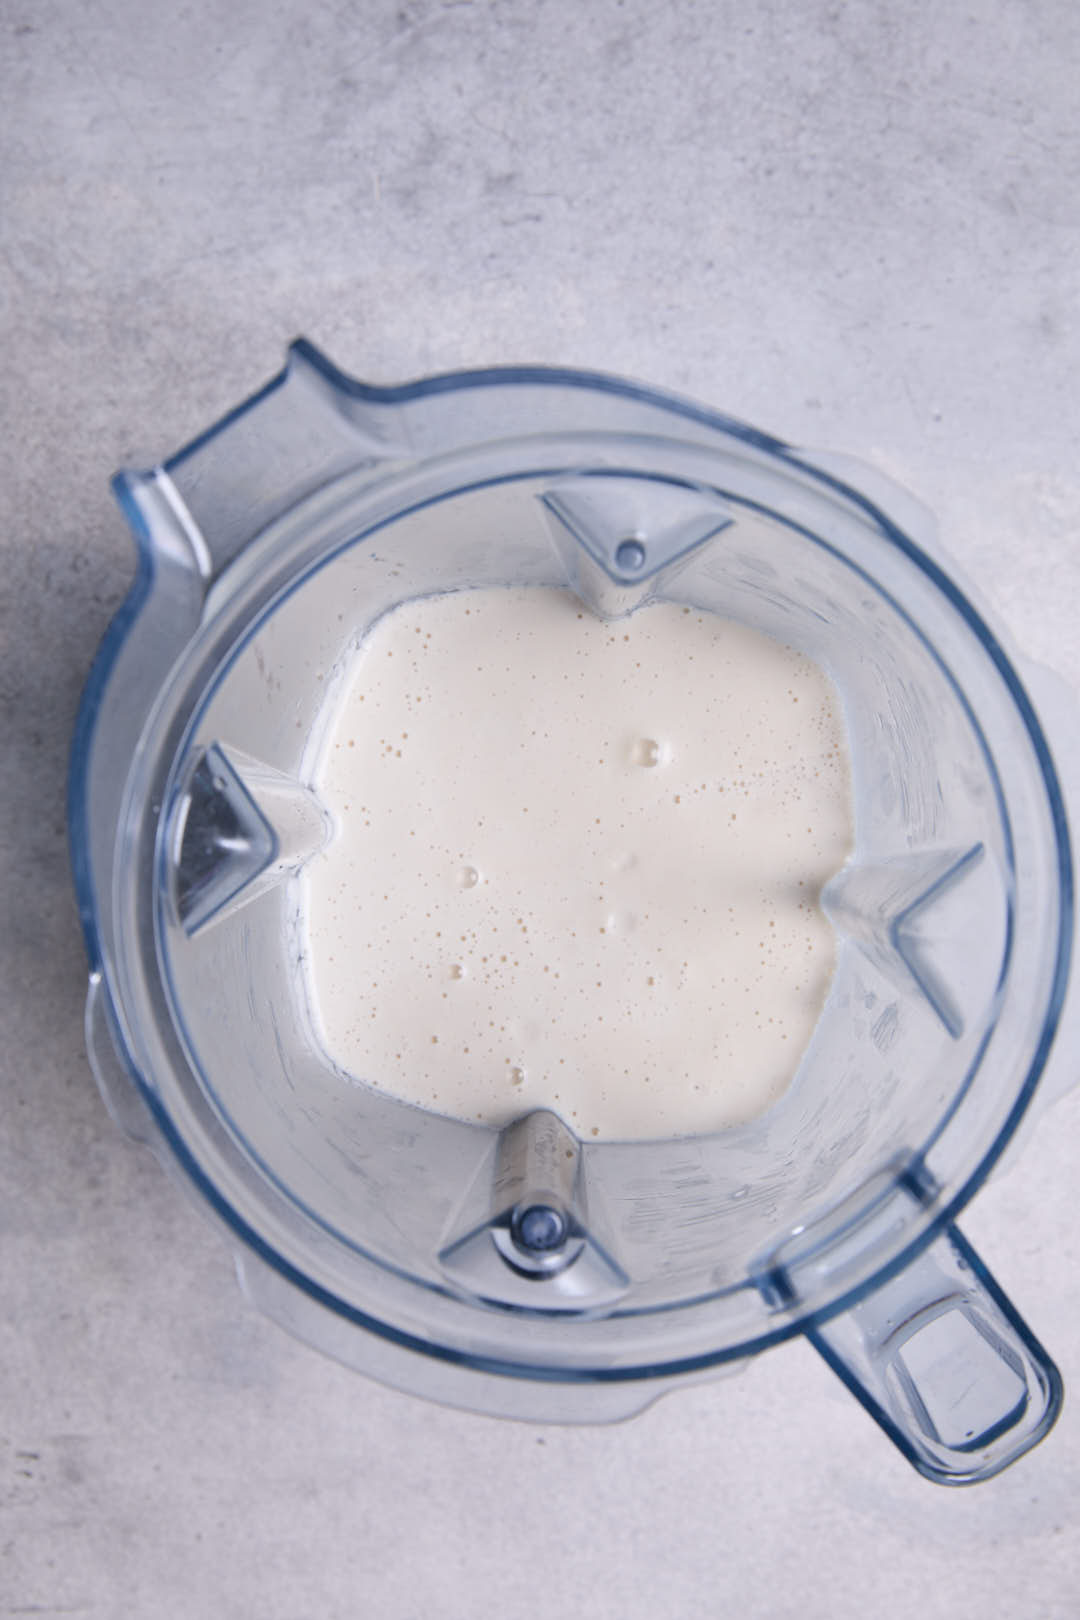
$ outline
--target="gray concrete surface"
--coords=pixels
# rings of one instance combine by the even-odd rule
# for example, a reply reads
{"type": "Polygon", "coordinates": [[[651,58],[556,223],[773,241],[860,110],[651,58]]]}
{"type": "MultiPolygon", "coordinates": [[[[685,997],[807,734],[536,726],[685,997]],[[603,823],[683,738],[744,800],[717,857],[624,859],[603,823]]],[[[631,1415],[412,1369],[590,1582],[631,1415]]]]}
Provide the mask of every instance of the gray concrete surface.
{"type": "MultiPolygon", "coordinates": [[[[301,330],[357,375],[393,381],[438,368],[526,359],[601,367],[680,389],[794,439],[867,457],[916,490],[1021,645],[1080,684],[1079,117],[1080,13],[1071,0],[731,4],[731,0],[458,0],[150,5],[129,0],[4,0],[0,7],[0,317],[4,334],[0,455],[3,639],[3,1092],[0,1139],[0,1613],[259,1620],[734,1615],[780,1620],[1076,1616],[1080,1586],[1080,1420],[1074,1400],[1048,1443],[993,1484],[967,1493],[936,1491],[911,1474],[805,1345],[769,1353],[740,1378],[672,1396],[632,1423],[601,1430],[530,1429],[434,1408],[368,1383],[296,1344],[241,1304],[224,1246],[151,1161],[109,1124],[81,1046],[84,968],[63,847],[65,755],[82,678],[131,572],[131,547],[105,488],[111,469],[170,451],[277,369],[286,340],[301,330]]],[[[1080,1389],[1074,1174],[1080,1094],[1044,1117],[1014,1171],[980,1195],[965,1226],[1080,1389]]]]}

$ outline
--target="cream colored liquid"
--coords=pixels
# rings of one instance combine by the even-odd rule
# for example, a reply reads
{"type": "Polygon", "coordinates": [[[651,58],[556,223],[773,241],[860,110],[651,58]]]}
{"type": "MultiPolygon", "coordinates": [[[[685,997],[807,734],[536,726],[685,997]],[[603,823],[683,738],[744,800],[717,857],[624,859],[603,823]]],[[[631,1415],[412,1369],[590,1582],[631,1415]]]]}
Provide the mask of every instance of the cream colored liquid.
{"type": "Polygon", "coordinates": [[[712,1130],[758,1115],[789,1085],[823,1004],[834,966],[834,935],[817,902],[822,884],[848,856],[853,834],[848,765],[837,697],[827,677],[805,657],[760,634],[709,614],[657,603],[610,624],[590,615],[570,592],[536,587],[480,589],[411,602],[382,618],[356,653],[322,753],[317,783],[339,832],[305,872],[309,993],[321,1042],[341,1070],[420,1106],[498,1126],[539,1105],[553,1108],[585,1137],[636,1138],[712,1130]]]}

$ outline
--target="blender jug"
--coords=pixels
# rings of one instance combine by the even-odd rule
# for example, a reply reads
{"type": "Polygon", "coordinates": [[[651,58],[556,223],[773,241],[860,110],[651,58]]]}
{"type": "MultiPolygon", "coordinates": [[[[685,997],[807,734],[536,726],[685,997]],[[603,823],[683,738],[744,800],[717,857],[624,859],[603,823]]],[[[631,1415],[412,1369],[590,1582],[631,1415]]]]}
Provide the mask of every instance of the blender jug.
{"type": "Polygon", "coordinates": [[[802,1331],[921,1473],[949,1484],[985,1479],[1041,1439],[1061,1405],[1059,1373],[953,1222],[999,1157],[1034,1094],[1065,1011],[1074,923],[1071,851],[1063,790],[1047,734],[1064,701],[1039,672],[1021,668],[934,552],[925,516],[865,469],[796,453],[763,433],[675,398],[600,375],[542,369],[477,371],[390,389],[358,385],[302,341],[270,385],[160,467],[114,480],[140,553],[136,583],[105,638],[87,685],[72,752],[71,853],[91,968],[86,1027],[93,1068],[114,1116],[182,1175],[223,1225],[251,1299],[306,1340],[398,1387],[483,1412],[556,1421],[609,1420],[802,1331]],[[336,675],[374,620],[405,600],[479,585],[569,585],[593,613],[615,618],[661,598],[717,613],[778,637],[826,669],[843,699],[855,793],[856,849],[821,897],[838,939],[832,988],[791,1087],[762,1117],[707,1135],[640,1141],[582,1141],[555,1113],[529,1112],[500,1132],[414,1107],[335,1069],[312,1030],[301,962],[304,865],[334,834],[311,774],[336,675]]]}

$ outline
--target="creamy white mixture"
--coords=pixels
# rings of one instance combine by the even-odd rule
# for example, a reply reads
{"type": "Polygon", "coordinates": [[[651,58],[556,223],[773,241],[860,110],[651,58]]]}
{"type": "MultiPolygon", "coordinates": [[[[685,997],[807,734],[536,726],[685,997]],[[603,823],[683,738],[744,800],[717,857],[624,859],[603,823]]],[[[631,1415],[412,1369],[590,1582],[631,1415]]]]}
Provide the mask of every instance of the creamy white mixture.
{"type": "Polygon", "coordinates": [[[410,602],[377,622],[354,657],[321,754],[317,786],[339,829],[304,875],[310,1003],[321,1043],[341,1070],[420,1106],[499,1126],[532,1107],[551,1106],[585,1137],[636,1138],[706,1131],[754,1117],[790,1083],[820,1011],[833,972],[834,935],[817,902],[822,884],[848,856],[854,834],[844,729],[833,685],[809,659],[744,626],[668,603],[643,607],[624,621],[601,622],[567,591],[534,587],[472,590],[410,602]]]}

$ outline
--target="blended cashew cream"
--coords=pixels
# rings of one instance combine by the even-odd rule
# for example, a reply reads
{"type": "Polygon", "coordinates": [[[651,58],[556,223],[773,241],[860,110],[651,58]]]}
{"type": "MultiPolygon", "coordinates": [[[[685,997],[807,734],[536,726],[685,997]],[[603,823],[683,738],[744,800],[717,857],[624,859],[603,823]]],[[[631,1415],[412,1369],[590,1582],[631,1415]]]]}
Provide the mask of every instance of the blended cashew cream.
{"type": "Polygon", "coordinates": [[[805,656],[740,624],[668,602],[644,606],[624,620],[602,622],[565,589],[490,587],[411,601],[377,621],[347,667],[319,760],[317,786],[338,827],[335,837],[303,874],[309,999],[320,1042],[339,1069],[410,1103],[499,1127],[538,1105],[555,1109],[584,1137],[642,1138],[708,1131],[752,1118],[776,1100],[791,1081],[824,1002],[834,966],[834,934],[818,903],[821,887],[847,857],[854,837],[848,761],[838,698],[827,676],[805,656]]]}

